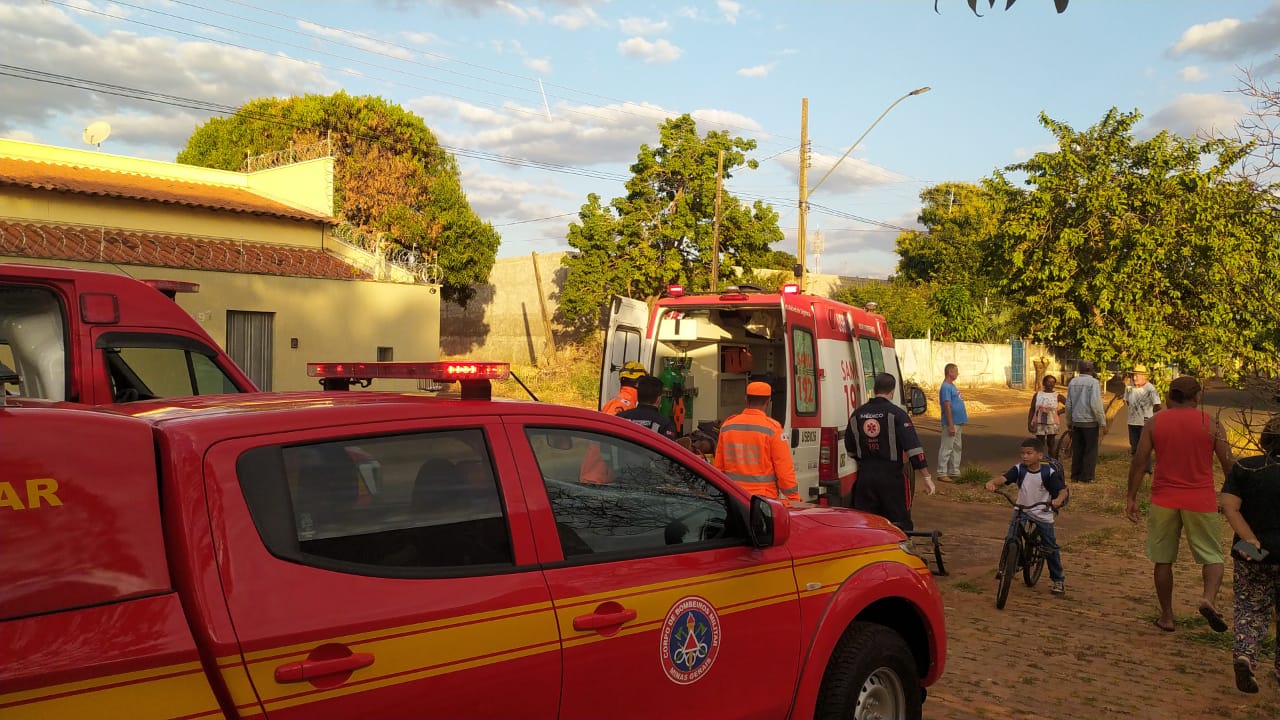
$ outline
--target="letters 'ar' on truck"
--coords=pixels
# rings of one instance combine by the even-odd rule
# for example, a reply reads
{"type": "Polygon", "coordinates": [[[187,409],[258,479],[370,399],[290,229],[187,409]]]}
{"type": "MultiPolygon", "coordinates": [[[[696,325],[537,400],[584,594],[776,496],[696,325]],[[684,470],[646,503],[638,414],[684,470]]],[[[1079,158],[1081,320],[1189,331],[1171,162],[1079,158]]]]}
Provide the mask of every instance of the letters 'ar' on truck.
{"type": "Polygon", "coordinates": [[[164,281],[141,281],[109,273],[66,268],[0,263],[0,373],[6,375],[0,382],[12,402],[37,401],[72,402],[97,405],[157,398],[255,391],[253,383],[197,322],[171,299],[174,292],[198,290],[198,286],[164,281]]]}
{"type": "MultiPolygon", "coordinates": [[[[692,432],[701,422],[721,420],[744,409],[747,382],[761,380],[773,387],[771,414],[789,437],[801,498],[825,498],[831,505],[848,505],[857,464],[846,452],[842,438],[853,410],[871,397],[875,376],[886,371],[898,379],[894,401],[904,406],[903,385],[894,339],[883,315],[785,287],[782,292],[767,292],[752,286],[739,286],[720,294],[688,295],[678,292],[662,296],[651,310],[644,302],[615,296],[612,303],[601,373],[601,404],[616,393],[619,386],[617,370],[629,361],[639,361],[651,373],[663,379],[674,404],[684,411],[677,419],[682,434],[692,432]]],[[[918,404],[912,412],[924,412],[918,404]]]]}

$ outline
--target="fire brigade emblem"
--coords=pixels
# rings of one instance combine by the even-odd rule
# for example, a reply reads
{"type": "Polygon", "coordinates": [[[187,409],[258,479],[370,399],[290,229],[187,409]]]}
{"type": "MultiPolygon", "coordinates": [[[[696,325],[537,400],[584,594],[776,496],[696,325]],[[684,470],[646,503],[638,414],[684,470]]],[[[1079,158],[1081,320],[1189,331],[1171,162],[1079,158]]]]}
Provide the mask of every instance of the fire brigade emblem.
{"type": "Polygon", "coordinates": [[[863,420],[862,430],[864,435],[869,438],[875,438],[879,436],[881,432],[881,425],[878,419],[872,418],[867,418],[863,420]]]}
{"type": "Polygon", "coordinates": [[[662,667],[668,678],[676,684],[687,685],[696,682],[708,672],[717,657],[722,637],[718,616],[710,603],[700,597],[690,596],[677,601],[668,612],[664,621],[660,639],[660,654],[662,667]]]}

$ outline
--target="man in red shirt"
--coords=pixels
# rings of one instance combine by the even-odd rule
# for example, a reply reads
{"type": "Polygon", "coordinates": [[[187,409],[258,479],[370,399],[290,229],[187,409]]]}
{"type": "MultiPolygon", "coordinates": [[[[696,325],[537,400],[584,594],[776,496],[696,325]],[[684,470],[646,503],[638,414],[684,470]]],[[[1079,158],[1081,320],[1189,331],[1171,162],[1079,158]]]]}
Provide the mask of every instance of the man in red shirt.
{"type": "Polygon", "coordinates": [[[1225,632],[1227,625],[1215,605],[1224,570],[1221,543],[1221,524],[1211,462],[1216,454],[1225,476],[1234,464],[1229,445],[1216,419],[1199,409],[1201,386],[1194,377],[1184,376],[1174,379],[1170,386],[1167,409],[1153,416],[1144,427],[1130,466],[1126,515],[1133,522],[1139,522],[1137,498],[1153,449],[1156,457],[1153,474],[1146,553],[1154,565],[1154,582],[1161,611],[1155,625],[1168,633],[1175,629],[1172,605],[1173,574],[1172,565],[1177,555],[1180,537],[1184,531],[1194,559],[1202,565],[1203,591],[1198,610],[1215,632],[1225,632]]]}

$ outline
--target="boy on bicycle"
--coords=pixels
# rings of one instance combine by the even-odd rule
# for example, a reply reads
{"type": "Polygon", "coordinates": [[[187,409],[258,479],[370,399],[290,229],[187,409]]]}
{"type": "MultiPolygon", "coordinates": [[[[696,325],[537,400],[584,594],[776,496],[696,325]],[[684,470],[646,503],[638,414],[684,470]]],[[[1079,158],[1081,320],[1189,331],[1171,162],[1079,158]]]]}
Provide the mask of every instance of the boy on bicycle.
{"type": "MultiPolygon", "coordinates": [[[[1004,473],[1001,485],[1016,484],[1018,488],[1017,505],[1027,506],[1049,501],[1053,509],[1042,506],[1025,510],[1016,509],[1005,539],[1012,539],[1021,515],[1033,520],[1039,529],[1052,583],[1050,592],[1057,595],[1065,595],[1065,579],[1060,552],[1054,533],[1054,512],[1065,504],[1069,495],[1060,467],[1054,463],[1043,462],[1045,449],[1043,442],[1034,436],[1021,442],[1020,456],[1022,461],[1004,473]]],[[[984,485],[988,491],[995,492],[997,488],[997,479],[993,478],[984,485]]]]}

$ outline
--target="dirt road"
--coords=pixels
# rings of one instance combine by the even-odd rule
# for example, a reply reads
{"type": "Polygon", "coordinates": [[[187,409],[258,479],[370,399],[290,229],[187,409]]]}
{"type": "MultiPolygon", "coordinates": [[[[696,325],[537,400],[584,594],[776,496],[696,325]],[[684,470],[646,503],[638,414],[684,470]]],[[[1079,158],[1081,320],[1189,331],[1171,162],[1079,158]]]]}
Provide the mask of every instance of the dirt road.
{"type": "MultiPolygon", "coordinates": [[[[924,717],[939,720],[982,718],[1048,718],[1059,719],[1135,718],[1155,720],[1206,718],[1274,720],[1280,717],[1277,683],[1269,674],[1270,657],[1259,676],[1262,693],[1248,696],[1235,690],[1231,668],[1230,633],[1213,633],[1196,611],[1199,588],[1199,570],[1185,550],[1175,569],[1176,632],[1161,632],[1152,624],[1157,612],[1149,562],[1144,557],[1145,526],[1132,525],[1118,513],[1128,452],[1120,429],[1105,446],[1096,484],[1072,487],[1077,499],[1059,518],[1057,525],[1067,580],[1067,596],[1050,596],[1047,572],[1036,587],[1028,588],[1017,578],[1004,610],[994,608],[994,569],[1011,510],[997,498],[987,498],[972,486],[944,485],[938,496],[919,498],[914,513],[916,527],[943,530],[949,576],[937,579],[946,604],[949,644],[947,669],[940,683],[930,690],[924,717]],[[1088,512],[1075,506],[1112,507],[1108,512],[1088,512]]],[[[993,408],[972,418],[989,434],[1000,435],[985,452],[976,431],[966,438],[966,463],[1001,471],[1012,463],[1025,424],[1025,408],[993,408]]],[[[1218,606],[1230,620],[1230,561],[1218,606]]],[[[928,433],[925,419],[925,444],[931,458],[936,450],[937,432],[928,433]]]]}

